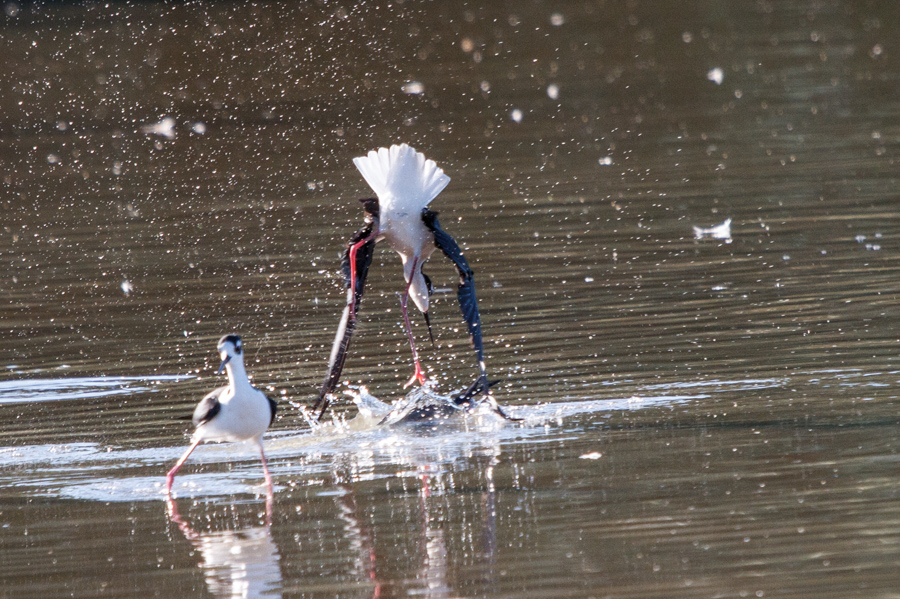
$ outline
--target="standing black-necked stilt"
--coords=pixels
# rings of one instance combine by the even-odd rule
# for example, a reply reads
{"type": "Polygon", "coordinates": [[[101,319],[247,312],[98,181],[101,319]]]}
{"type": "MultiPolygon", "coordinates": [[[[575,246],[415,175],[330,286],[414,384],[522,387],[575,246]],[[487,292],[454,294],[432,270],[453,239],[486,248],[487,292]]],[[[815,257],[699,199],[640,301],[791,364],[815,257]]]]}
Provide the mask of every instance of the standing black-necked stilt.
{"type": "Polygon", "coordinates": [[[277,406],[275,402],[253,387],[247,376],[243,363],[242,339],[236,335],[226,335],[220,339],[217,346],[222,360],[218,373],[227,370],[228,385],[216,389],[205,396],[197,406],[192,417],[195,428],[190,447],[167,474],[166,492],[170,495],[175,475],[196,447],[203,441],[230,442],[253,440],[259,447],[269,498],[273,493],[273,485],[262,444],[262,436],[274,420],[277,406]]]}
{"type": "MultiPolygon", "coordinates": [[[[417,381],[422,385],[426,380],[420,364],[407,310],[409,296],[424,315],[432,342],[433,338],[428,311],[432,282],[422,271],[422,267],[437,247],[455,264],[459,273],[458,300],[475,350],[480,373],[479,378],[460,398],[459,404],[470,403],[473,397],[483,392],[491,399],[486,371],[480,318],[475,291],[473,272],[455,240],[439,226],[436,213],[426,207],[447,185],[451,179],[433,162],[404,143],[369,152],[367,156],[355,158],[354,163],[378,197],[361,200],[365,213],[365,226],[352,236],[342,257],[342,269],[348,291],[347,304],[338,328],[329,363],[329,370],[313,409],[318,410],[320,419],[330,401],[329,397],[337,387],[355,326],[367,274],[377,242],[384,240],[401,256],[406,287],[401,299],[401,310],[413,357],[415,371],[405,388],[417,381]]],[[[493,401],[498,413],[505,415],[493,401]]]]}

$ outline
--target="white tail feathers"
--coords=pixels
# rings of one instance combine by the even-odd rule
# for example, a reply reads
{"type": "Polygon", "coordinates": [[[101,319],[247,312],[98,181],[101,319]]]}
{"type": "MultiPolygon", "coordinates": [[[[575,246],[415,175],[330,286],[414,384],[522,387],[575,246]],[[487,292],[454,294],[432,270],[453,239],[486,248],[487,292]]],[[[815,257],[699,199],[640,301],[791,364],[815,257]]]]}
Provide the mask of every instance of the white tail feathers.
{"type": "Polygon", "coordinates": [[[369,152],[367,156],[355,158],[354,163],[362,175],[378,197],[382,210],[399,209],[405,211],[419,211],[426,206],[446,187],[450,180],[436,164],[433,160],[426,159],[424,155],[405,144],[401,144],[369,152]]]}

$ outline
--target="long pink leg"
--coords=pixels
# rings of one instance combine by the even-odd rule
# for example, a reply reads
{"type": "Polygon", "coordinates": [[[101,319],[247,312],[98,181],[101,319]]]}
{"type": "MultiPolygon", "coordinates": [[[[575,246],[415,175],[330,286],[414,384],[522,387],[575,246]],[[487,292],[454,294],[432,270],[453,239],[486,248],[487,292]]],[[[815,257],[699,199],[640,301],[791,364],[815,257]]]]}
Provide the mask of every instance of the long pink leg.
{"type": "Polygon", "coordinates": [[[410,280],[407,282],[406,289],[401,298],[401,308],[405,327],[409,340],[415,366],[415,373],[404,386],[405,389],[417,381],[421,385],[425,384],[426,378],[419,361],[407,309],[410,287],[415,274],[418,260],[418,256],[414,256],[412,264],[410,280]]]}
{"type": "Polygon", "coordinates": [[[271,524],[274,498],[274,488],[272,478],[269,471],[261,439],[258,443],[263,469],[267,486],[266,505],[267,524],[271,524]]]}
{"type": "Polygon", "coordinates": [[[199,444],[202,441],[198,437],[190,446],[184,455],[179,459],[171,470],[167,474],[167,480],[166,491],[167,495],[171,495],[171,490],[174,480],[175,474],[188,458],[193,451],[199,444]]]}
{"type": "Polygon", "coordinates": [[[356,255],[359,249],[374,238],[377,234],[373,233],[360,241],[350,246],[349,251],[350,267],[351,271],[350,296],[349,302],[350,310],[350,317],[351,321],[355,321],[356,317],[356,282],[357,278],[356,267],[356,255]]]}

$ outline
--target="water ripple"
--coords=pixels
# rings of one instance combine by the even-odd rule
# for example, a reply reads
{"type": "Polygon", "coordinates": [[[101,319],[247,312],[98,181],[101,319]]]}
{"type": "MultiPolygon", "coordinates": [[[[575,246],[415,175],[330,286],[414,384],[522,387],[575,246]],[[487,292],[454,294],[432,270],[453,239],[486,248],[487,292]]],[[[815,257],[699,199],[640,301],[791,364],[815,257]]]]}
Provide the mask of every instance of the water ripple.
{"type": "Polygon", "coordinates": [[[154,376],[78,377],[55,379],[31,379],[13,380],[0,382],[0,404],[87,399],[152,391],[154,386],[162,382],[171,382],[194,378],[189,375],[160,375],[154,376]]]}

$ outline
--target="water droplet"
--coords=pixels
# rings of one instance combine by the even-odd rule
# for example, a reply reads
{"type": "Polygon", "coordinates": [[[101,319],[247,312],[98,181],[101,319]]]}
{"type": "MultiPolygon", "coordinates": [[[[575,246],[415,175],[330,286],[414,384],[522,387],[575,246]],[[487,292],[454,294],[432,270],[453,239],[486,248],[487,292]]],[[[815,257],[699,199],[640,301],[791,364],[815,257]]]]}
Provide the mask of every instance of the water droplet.
{"type": "Polygon", "coordinates": [[[414,95],[419,95],[424,93],[425,89],[424,84],[418,81],[410,81],[403,85],[402,89],[403,93],[414,95]]]}
{"type": "Polygon", "coordinates": [[[156,135],[170,139],[175,139],[175,128],[176,122],[173,117],[165,117],[159,121],[160,122],[142,126],[141,131],[146,134],[151,135],[156,135]]]}
{"type": "Polygon", "coordinates": [[[710,238],[717,239],[722,239],[729,243],[731,242],[731,227],[732,219],[728,217],[724,222],[718,225],[707,228],[696,226],[693,227],[694,235],[696,239],[710,238]]]}

